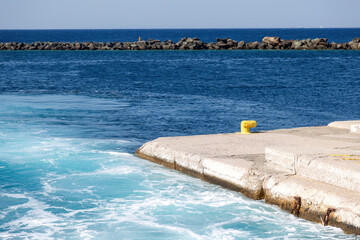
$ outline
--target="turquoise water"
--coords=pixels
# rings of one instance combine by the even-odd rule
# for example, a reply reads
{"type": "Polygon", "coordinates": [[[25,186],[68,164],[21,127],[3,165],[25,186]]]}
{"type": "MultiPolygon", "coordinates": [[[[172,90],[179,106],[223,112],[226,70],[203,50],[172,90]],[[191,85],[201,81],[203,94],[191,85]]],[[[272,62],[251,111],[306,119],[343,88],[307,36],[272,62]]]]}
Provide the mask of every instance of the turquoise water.
{"type": "Polygon", "coordinates": [[[263,202],[251,200],[239,194],[165,168],[135,157],[129,149],[139,146],[142,142],[112,138],[88,138],[80,137],[84,132],[99,133],[105,128],[107,123],[89,127],[87,123],[107,112],[129,107],[130,103],[125,101],[72,95],[38,95],[32,96],[10,95],[0,95],[1,104],[0,109],[1,122],[0,127],[0,196],[1,202],[0,225],[0,238],[13,239],[155,239],[253,239],[310,238],[351,239],[355,236],[345,236],[340,229],[322,226],[295,217],[263,202]]]}
{"type": "MultiPolygon", "coordinates": [[[[360,119],[360,51],[209,51],[109,52],[21,51],[16,52],[0,52],[0,239],[355,239],[355,235],[346,235],[339,229],[309,222],[295,217],[273,206],[246,198],[240,194],[163,167],[134,156],[135,150],[144,143],[158,137],[235,132],[239,130],[240,120],[255,119],[259,122],[258,130],[324,125],[332,121],[360,119]]],[[[30,31],[27,36],[32,39],[39,33],[30,31]]],[[[328,38],[342,38],[333,31],[328,38]]],[[[357,35],[347,29],[346,38],[357,35]]],[[[79,33],[70,31],[67,36],[77,37],[79,33]]],[[[315,33],[310,30],[300,33],[307,36],[315,33]]],[[[251,34],[248,32],[234,31],[234,34],[251,34]]],[[[259,31],[252,38],[266,33],[259,31]]],[[[107,34],[97,37],[107,40],[107,34]]],[[[182,35],[177,29],[173,34],[182,35]]],[[[214,30],[213,35],[223,34],[214,30]]],[[[156,34],[168,34],[170,30],[156,34]]],[[[294,32],[282,30],[289,35],[294,32]]],[[[55,37],[65,32],[59,31],[55,37]]]]}

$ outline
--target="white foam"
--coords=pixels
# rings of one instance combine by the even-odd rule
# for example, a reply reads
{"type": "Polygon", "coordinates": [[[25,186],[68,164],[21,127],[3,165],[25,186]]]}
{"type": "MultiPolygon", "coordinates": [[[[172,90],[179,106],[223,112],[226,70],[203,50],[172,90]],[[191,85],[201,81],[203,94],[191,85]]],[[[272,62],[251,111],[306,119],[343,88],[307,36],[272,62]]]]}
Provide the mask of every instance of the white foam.
{"type": "Polygon", "coordinates": [[[102,174],[119,175],[126,175],[137,171],[137,169],[132,167],[126,166],[117,166],[119,167],[105,168],[101,169],[93,173],[96,174],[102,174]]]}
{"type": "Polygon", "coordinates": [[[132,156],[134,155],[127,153],[123,152],[119,152],[107,151],[109,152],[104,152],[102,153],[107,153],[114,156],[132,156]]]}
{"type": "Polygon", "coordinates": [[[135,223],[142,225],[144,225],[160,229],[165,229],[173,231],[179,233],[186,238],[185,234],[193,238],[201,240],[203,239],[203,236],[195,233],[192,231],[186,228],[179,227],[168,225],[160,224],[153,221],[147,221],[136,219],[136,221],[135,223]]]}
{"type": "Polygon", "coordinates": [[[202,239],[206,239],[213,240],[211,239],[231,240],[240,239],[238,238],[245,239],[249,239],[250,235],[249,232],[237,230],[236,229],[232,229],[214,228],[216,229],[211,229],[211,235],[207,237],[202,239]]]}
{"type": "Polygon", "coordinates": [[[134,155],[129,153],[123,152],[107,151],[101,151],[95,150],[91,150],[92,153],[95,153],[108,154],[112,156],[126,157],[126,158],[130,157],[134,157],[134,155]]]}
{"type": "Polygon", "coordinates": [[[47,130],[39,130],[37,131],[31,133],[33,134],[40,134],[48,132],[47,130]]]}
{"type": "Polygon", "coordinates": [[[20,209],[30,209],[26,214],[16,219],[3,224],[1,227],[3,229],[8,229],[8,232],[0,232],[0,237],[20,237],[25,235],[27,238],[32,235],[35,235],[30,232],[26,232],[14,233],[21,229],[26,229],[28,230],[37,228],[46,229],[45,234],[42,230],[41,232],[36,231],[36,239],[49,239],[53,233],[60,230],[62,226],[57,226],[57,223],[62,221],[63,219],[45,210],[50,207],[50,206],[26,194],[1,194],[4,196],[15,198],[22,198],[27,199],[26,203],[11,206],[6,209],[7,212],[12,211],[20,209]]]}
{"type": "Polygon", "coordinates": [[[57,190],[51,186],[48,182],[44,181],[42,181],[44,191],[47,193],[53,193],[57,190]]]}
{"type": "Polygon", "coordinates": [[[41,159],[42,162],[48,163],[52,165],[56,165],[55,159],[54,159],[48,158],[50,159],[41,159]]]}
{"type": "MultiPolygon", "coordinates": [[[[93,186],[88,186],[85,188],[80,189],[66,188],[55,188],[49,184],[48,180],[44,180],[41,182],[43,186],[43,190],[42,194],[47,196],[53,200],[57,200],[62,201],[62,199],[60,196],[52,195],[54,193],[58,191],[60,191],[72,193],[78,193],[82,194],[85,193],[93,196],[98,197],[98,195],[94,194],[92,190],[93,186]]],[[[66,178],[64,176],[57,179],[51,180],[55,182],[61,179],[66,178]]]]}

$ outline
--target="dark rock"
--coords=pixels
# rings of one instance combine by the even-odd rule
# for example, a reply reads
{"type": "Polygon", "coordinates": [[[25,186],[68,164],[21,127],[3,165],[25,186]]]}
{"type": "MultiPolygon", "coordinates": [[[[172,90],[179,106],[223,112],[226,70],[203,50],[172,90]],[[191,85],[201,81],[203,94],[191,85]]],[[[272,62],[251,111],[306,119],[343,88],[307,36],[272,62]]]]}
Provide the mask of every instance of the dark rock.
{"type": "MultiPolygon", "coordinates": [[[[262,50],[267,49],[268,44],[264,43],[260,43],[259,47],[257,48],[262,49],[264,49],[262,50]]],[[[269,46],[271,46],[270,43],[269,46]]]]}
{"type": "Polygon", "coordinates": [[[230,39],[227,38],[227,40],[226,44],[228,45],[228,49],[233,49],[237,48],[237,43],[238,45],[237,41],[230,39]]]}
{"type": "Polygon", "coordinates": [[[347,44],[349,43],[342,43],[341,46],[342,44],[342,48],[346,50],[350,48],[351,47],[347,44]]]}
{"type": "Polygon", "coordinates": [[[355,43],[360,43],[360,38],[355,38],[351,41],[355,43]]]}
{"type": "Polygon", "coordinates": [[[180,46],[185,42],[187,38],[182,38],[178,43],[177,41],[176,46],[180,46]]]}
{"type": "Polygon", "coordinates": [[[318,44],[326,42],[329,40],[326,38],[317,38],[312,41],[314,45],[320,45],[318,44]]]}
{"type": "Polygon", "coordinates": [[[122,48],[122,50],[130,50],[131,49],[130,45],[132,44],[128,42],[124,42],[122,48]]]}
{"type": "Polygon", "coordinates": [[[175,44],[173,43],[171,43],[170,48],[170,50],[173,50],[177,49],[175,44]]]}
{"type": "Polygon", "coordinates": [[[144,41],[140,41],[142,42],[138,42],[137,45],[140,51],[141,50],[147,50],[147,43],[144,41]]]}
{"type": "Polygon", "coordinates": [[[257,42],[252,42],[246,43],[243,41],[238,42],[229,38],[217,38],[216,42],[208,43],[201,42],[199,38],[195,37],[196,38],[182,38],[179,42],[173,43],[170,39],[163,42],[159,40],[150,39],[147,41],[125,42],[109,42],[105,43],[101,42],[84,42],[80,43],[76,41],[74,42],[47,42],[19,43],[16,42],[0,43],[0,50],[158,50],[162,49],[167,50],[173,50],[177,49],[184,50],[201,50],[205,49],[214,50],[255,49],[273,49],[284,50],[288,49],[309,50],[315,49],[320,50],[327,49],[360,50],[360,38],[355,38],[351,41],[346,43],[329,43],[327,38],[306,39],[300,40],[283,40],[278,37],[264,37],[261,43],[257,42]]]}
{"type": "Polygon", "coordinates": [[[237,46],[238,49],[244,49],[245,45],[246,47],[246,42],[244,41],[240,41],[237,46]]]}
{"type": "Polygon", "coordinates": [[[206,49],[210,50],[214,50],[215,48],[215,43],[206,43],[208,44],[204,44],[206,45],[206,49]]]}
{"type": "Polygon", "coordinates": [[[261,44],[257,41],[253,42],[250,42],[246,44],[247,48],[250,49],[258,49],[260,45],[261,44]]]}
{"type": "Polygon", "coordinates": [[[278,45],[281,45],[281,49],[291,49],[292,45],[293,42],[290,40],[281,40],[281,43],[278,45]]]}
{"type": "Polygon", "coordinates": [[[194,49],[198,50],[207,48],[206,47],[206,46],[202,41],[198,40],[194,40],[192,44],[194,48],[194,49]]]}
{"type": "Polygon", "coordinates": [[[314,49],[315,47],[315,46],[312,42],[312,41],[308,42],[307,43],[308,49],[314,49]]]}
{"type": "Polygon", "coordinates": [[[121,50],[122,48],[122,43],[118,42],[115,42],[113,46],[113,50],[121,50]]]}
{"type": "Polygon", "coordinates": [[[216,45],[220,48],[218,49],[227,49],[230,47],[227,45],[228,44],[221,41],[219,41],[219,43],[218,41],[216,45]]]}
{"type": "Polygon", "coordinates": [[[222,43],[227,43],[227,39],[229,38],[222,39],[220,38],[216,38],[216,40],[219,44],[219,42],[222,43]]]}
{"type": "Polygon", "coordinates": [[[275,46],[271,44],[266,44],[262,43],[266,46],[265,47],[264,49],[270,49],[268,50],[275,49],[275,47],[279,47],[277,46],[273,47],[275,46]]]}
{"type": "MultiPolygon", "coordinates": [[[[95,50],[96,49],[93,43],[89,43],[87,46],[88,49],[91,50],[95,50]]],[[[86,49],[85,45],[84,48],[86,49]]]]}
{"type": "Polygon", "coordinates": [[[168,44],[164,44],[163,46],[163,50],[170,50],[170,45],[168,44]]]}

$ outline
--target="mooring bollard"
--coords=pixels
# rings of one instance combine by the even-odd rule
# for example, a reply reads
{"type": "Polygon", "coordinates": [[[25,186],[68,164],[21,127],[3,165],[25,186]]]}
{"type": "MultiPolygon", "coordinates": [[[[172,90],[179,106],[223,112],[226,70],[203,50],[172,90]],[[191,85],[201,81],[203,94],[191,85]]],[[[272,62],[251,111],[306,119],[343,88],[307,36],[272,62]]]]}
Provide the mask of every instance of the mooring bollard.
{"type": "Polygon", "coordinates": [[[251,128],[253,128],[257,126],[257,122],[253,120],[245,120],[241,122],[241,134],[251,134],[250,129],[251,128]]]}

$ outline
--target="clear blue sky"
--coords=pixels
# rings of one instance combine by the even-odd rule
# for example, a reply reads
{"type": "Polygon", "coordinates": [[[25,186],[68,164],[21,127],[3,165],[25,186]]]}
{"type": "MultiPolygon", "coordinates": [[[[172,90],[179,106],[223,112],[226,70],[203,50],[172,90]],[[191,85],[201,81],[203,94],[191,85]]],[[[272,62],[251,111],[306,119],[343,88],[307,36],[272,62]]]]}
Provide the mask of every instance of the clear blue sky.
{"type": "Polygon", "coordinates": [[[278,28],[301,27],[360,27],[360,0],[248,0],[122,0],[63,0],[59,1],[51,0],[0,0],[0,29],[81,29],[86,28],[99,29],[106,28],[110,29],[135,28],[278,28]]]}

